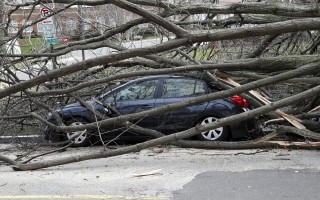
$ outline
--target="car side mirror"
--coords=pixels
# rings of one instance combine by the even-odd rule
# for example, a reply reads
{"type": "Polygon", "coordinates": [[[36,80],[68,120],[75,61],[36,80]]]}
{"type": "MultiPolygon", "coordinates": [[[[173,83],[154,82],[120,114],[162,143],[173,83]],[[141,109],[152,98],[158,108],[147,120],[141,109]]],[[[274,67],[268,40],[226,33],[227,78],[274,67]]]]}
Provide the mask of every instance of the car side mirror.
{"type": "Polygon", "coordinates": [[[110,107],[114,107],[115,106],[115,102],[103,102],[103,106],[106,107],[104,108],[108,110],[108,114],[112,114],[112,109],[110,109],[110,107]]]}

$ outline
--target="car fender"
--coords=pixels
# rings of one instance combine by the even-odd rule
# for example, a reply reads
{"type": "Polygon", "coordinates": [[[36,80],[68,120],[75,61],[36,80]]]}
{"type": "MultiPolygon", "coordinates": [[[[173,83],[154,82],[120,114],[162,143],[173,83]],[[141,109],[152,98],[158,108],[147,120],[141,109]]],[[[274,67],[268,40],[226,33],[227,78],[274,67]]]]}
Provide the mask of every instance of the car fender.
{"type": "MultiPolygon", "coordinates": [[[[91,111],[84,107],[80,104],[75,104],[75,106],[66,107],[60,111],[61,114],[59,115],[63,116],[63,120],[69,120],[73,117],[80,117],[84,118],[90,122],[92,123],[93,122],[97,121],[96,116],[91,111]]],[[[103,106],[99,104],[90,102],[90,105],[96,110],[100,112],[102,112],[102,114],[105,114],[103,106]]]]}
{"type": "Polygon", "coordinates": [[[214,101],[216,102],[209,103],[206,109],[203,113],[202,112],[200,118],[206,117],[212,115],[217,115],[217,117],[219,117],[223,118],[234,114],[232,109],[223,102],[219,101],[214,101]]]}

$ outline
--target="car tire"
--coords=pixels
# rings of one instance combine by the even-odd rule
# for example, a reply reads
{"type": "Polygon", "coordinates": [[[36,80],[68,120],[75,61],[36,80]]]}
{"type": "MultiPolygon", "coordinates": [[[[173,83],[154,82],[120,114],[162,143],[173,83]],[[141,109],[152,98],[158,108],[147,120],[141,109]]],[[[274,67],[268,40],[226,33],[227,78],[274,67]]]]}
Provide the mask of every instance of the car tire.
{"type": "MultiPolygon", "coordinates": [[[[197,137],[199,140],[206,141],[223,141],[228,139],[229,137],[229,132],[230,134],[229,127],[227,126],[223,127],[221,127],[207,131],[201,133],[197,135],[197,137]]],[[[212,122],[216,121],[220,118],[219,117],[213,116],[208,116],[199,121],[198,125],[203,125],[208,124],[212,122]]]]}
{"type": "MultiPolygon", "coordinates": [[[[74,144],[73,142],[72,147],[85,147],[91,145],[91,142],[92,134],[86,131],[84,134],[82,134],[78,137],[74,139],[74,144]]],[[[83,125],[89,123],[89,121],[83,118],[79,117],[75,117],[65,123],[67,124],[65,125],[70,126],[74,126],[83,125]]],[[[66,137],[65,139],[68,140],[72,138],[72,137],[75,133],[79,133],[81,131],[77,131],[73,132],[67,132],[66,137]]]]}
{"type": "Polygon", "coordinates": [[[53,142],[58,142],[62,140],[63,139],[62,134],[56,131],[55,129],[51,128],[47,128],[45,131],[45,138],[43,139],[53,142]]]}

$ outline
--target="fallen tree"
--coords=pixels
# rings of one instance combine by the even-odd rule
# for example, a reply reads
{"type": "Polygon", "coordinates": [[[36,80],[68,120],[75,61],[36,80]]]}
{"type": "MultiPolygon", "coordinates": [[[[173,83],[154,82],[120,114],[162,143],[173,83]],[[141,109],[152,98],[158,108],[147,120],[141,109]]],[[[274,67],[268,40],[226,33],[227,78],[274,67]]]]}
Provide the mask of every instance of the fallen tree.
{"type": "MultiPolygon", "coordinates": [[[[0,160],[13,165],[15,170],[29,170],[84,160],[120,155],[159,144],[169,144],[187,147],[237,149],[247,148],[278,147],[319,148],[319,143],[290,143],[290,141],[269,141],[284,133],[292,133],[318,141],[320,125],[317,120],[319,109],[319,43],[320,11],[317,4],[300,5],[271,2],[248,3],[224,5],[204,4],[200,1],[194,1],[193,5],[186,4],[176,5],[165,1],[85,0],[81,1],[55,0],[55,6],[47,4],[47,8],[52,8],[50,16],[56,16],[61,27],[65,27],[63,15],[68,11],[73,12],[72,5],[96,6],[96,11],[107,12],[103,9],[116,8],[132,17],[118,22],[115,26],[107,24],[101,29],[101,22],[88,22],[95,31],[91,34],[79,29],[78,40],[49,47],[45,46],[35,52],[11,53],[7,50],[0,53],[1,59],[0,80],[10,86],[0,90],[1,110],[0,119],[9,123],[1,123],[1,133],[9,130],[13,132],[27,131],[32,132],[42,131],[44,126],[48,126],[58,131],[66,133],[80,130],[84,131],[115,124],[140,134],[150,135],[157,138],[153,140],[120,149],[103,152],[99,154],[70,158],[44,163],[35,163],[25,164],[0,156],[0,160]],[[125,82],[135,77],[139,77],[165,74],[173,74],[202,77],[223,91],[197,97],[191,100],[169,105],[148,111],[125,115],[118,113],[117,117],[109,118],[93,110],[97,118],[96,122],[75,126],[68,126],[56,111],[65,105],[77,101],[86,106],[87,99],[115,86],[120,82],[125,82]],[[159,132],[137,126],[133,121],[183,108],[216,99],[228,97],[238,94],[246,98],[252,105],[252,111],[226,118],[206,126],[198,126],[192,129],[166,136],[159,132]],[[187,141],[182,139],[199,133],[210,128],[223,126],[264,114],[268,121],[265,125],[275,124],[274,133],[264,137],[248,141],[217,142],[187,141]],[[153,38],[142,38],[141,44],[156,40],[155,44],[135,47],[136,42],[132,40],[139,29],[151,30],[153,38]],[[70,57],[77,51],[94,52],[92,57],[71,63],[64,57],[70,57]],[[59,124],[53,124],[46,120],[47,112],[54,114],[59,124]],[[274,112],[287,120],[299,129],[288,126],[287,121],[276,118],[274,112]],[[287,88],[275,92],[271,87],[283,87],[287,88]],[[26,81],[21,78],[21,73],[28,77],[26,81]],[[250,90],[259,90],[259,94],[250,92],[250,90]],[[286,106],[282,111],[275,109],[286,106]],[[231,80],[236,80],[240,84],[235,84],[231,80]],[[303,106],[296,104],[302,102],[303,106]]],[[[7,30],[2,32],[6,37],[0,44],[5,48],[7,43],[14,42],[25,33],[28,28],[46,19],[44,18],[31,18],[36,7],[40,2],[17,4],[7,1],[1,17],[7,30]],[[18,33],[10,33],[11,21],[19,8],[25,8],[31,22],[19,27],[18,33]]],[[[85,19],[94,17],[88,13],[83,13],[85,19]]],[[[67,31],[61,31],[59,37],[66,37],[67,31]]],[[[110,106],[116,113],[118,108],[110,106]]],[[[83,20],[79,18],[79,27],[83,20]]]]}
{"type": "MultiPolygon", "coordinates": [[[[120,155],[131,152],[139,151],[146,148],[154,146],[173,142],[173,144],[179,144],[179,140],[198,134],[204,131],[234,123],[249,119],[253,117],[261,115],[279,108],[304,99],[320,92],[320,86],[318,86],[302,93],[261,107],[247,112],[228,117],[212,123],[206,126],[202,125],[197,126],[194,128],[181,132],[162,137],[145,142],[130,146],[98,153],[84,155],[75,157],[73,156],[65,158],[42,162],[37,162],[29,164],[24,164],[18,163],[8,158],[2,156],[0,159],[11,164],[14,164],[13,169],[16,170],[32,170],[76,162],[92,159],[103,158],[120,155]]],[[[266,138],[272,138],[275,133],[272,133],[272,137],[266,137],[252,141],[241,142],[237,145],[234,146],[242,146],[244,148],[252,148],[265,147],[269,145],[273,147],[290,146],[290,145],[283,142],[272,142],[270,143],[266,142],[266,138]]],[[[279,132],[294,132],[304,136],[319,140],[320,138],[319,134],[308,131],[295,131],[296,129],[287,128],[283,127],[279,132]]],[[[224,143],[226,147],[231,146],[229,142],[211,142],[206,147],[218,146],[220,148],[224,148],[224,143]]],[[[319,148],[319,142],[315,143],[305,144],[298,147],[311,148],[319,148]]],[[[294,142],[292,146],[296,145],[294,142]]],[[[205,144],[201,147],[204,148],[205,144]]]]}

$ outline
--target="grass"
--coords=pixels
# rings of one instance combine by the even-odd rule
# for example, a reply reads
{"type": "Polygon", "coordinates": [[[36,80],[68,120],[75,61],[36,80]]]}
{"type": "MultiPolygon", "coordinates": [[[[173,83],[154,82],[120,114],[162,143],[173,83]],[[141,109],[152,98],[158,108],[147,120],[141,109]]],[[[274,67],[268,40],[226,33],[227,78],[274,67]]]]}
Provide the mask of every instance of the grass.
{"type": "Polygon", "coordinates": [[[44,47],[44,42],[43,38],[28,38],[24,39],[19,39],[19,41],[21,52],[22,54],[35,53],[40,52],[44,47]]]}

